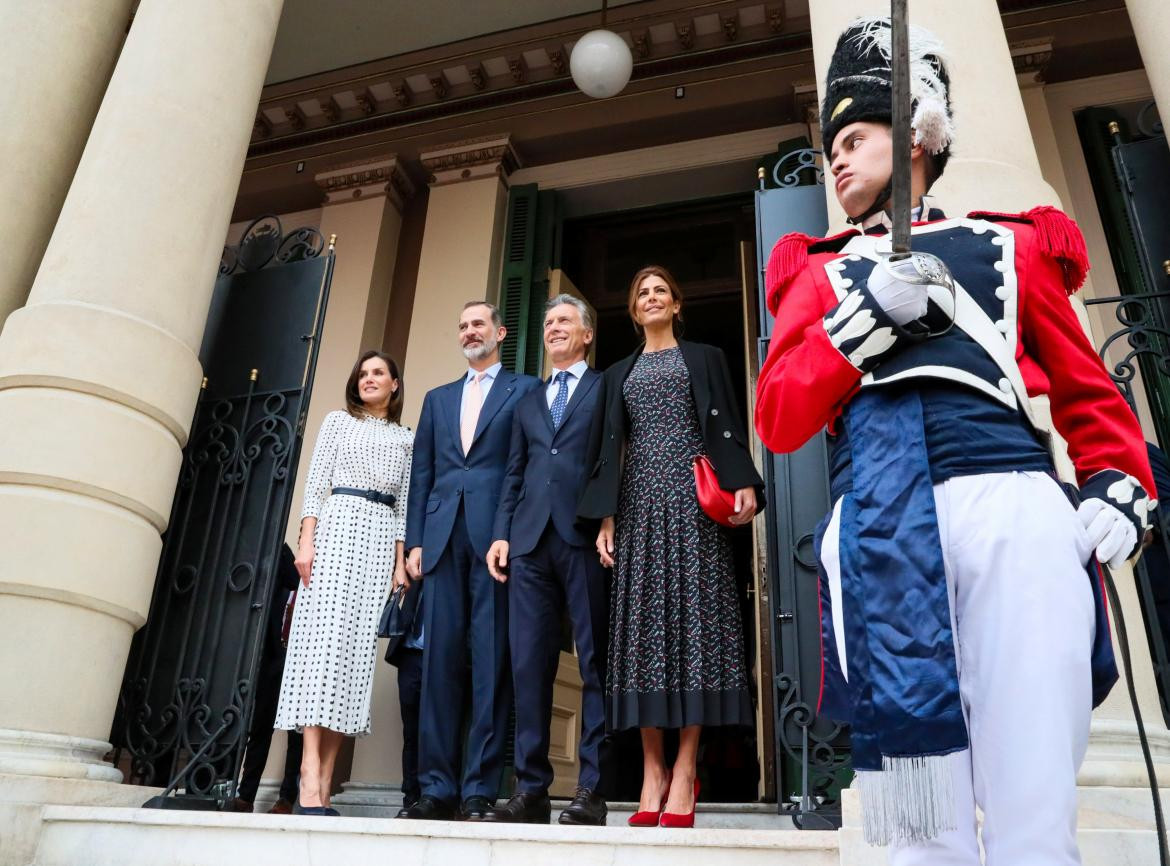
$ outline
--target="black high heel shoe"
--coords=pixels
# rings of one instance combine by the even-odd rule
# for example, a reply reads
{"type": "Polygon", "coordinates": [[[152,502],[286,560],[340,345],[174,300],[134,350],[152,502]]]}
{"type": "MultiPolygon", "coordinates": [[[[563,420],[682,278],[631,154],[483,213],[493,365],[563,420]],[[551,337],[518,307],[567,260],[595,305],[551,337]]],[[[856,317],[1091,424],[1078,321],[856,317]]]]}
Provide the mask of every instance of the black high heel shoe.
{"type": "Polygon", "coordinates": [[[340,813],[332,808],[321,806],[314,806],[306,807],[301,805],[298,800],[294,805],[291,813],[295,815],[318,816],[340,817],[340,813]]]}

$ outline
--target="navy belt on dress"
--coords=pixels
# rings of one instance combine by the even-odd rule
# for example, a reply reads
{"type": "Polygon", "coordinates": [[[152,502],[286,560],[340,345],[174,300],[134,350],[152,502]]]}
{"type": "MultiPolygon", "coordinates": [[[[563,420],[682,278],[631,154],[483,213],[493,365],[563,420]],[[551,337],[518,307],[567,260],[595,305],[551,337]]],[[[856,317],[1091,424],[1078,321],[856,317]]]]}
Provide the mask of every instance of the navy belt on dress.
{"type": "Polygon", "coordinates": [[[331,493],[334,495],[348,495],[363,498],[369,501],[378,503],[392,507],[396,505],[396,497],[392,494],[379,492],[374,490],[345,487],[333,487],[331,493]]]}

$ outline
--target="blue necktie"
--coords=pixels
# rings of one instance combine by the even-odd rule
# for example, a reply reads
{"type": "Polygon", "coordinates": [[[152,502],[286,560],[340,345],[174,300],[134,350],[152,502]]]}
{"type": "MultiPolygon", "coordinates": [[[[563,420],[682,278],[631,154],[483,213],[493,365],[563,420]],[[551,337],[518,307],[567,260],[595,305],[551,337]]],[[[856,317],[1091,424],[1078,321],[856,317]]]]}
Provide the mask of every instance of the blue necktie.
{"type": "Polygon", "coordinates": [[[568,371],[561,371],[554,377],[554,381],[559,383],[559,388],[550,407],[554,428],[559,428],[564,415],[568,400],[568,379],[570,375],[568,371]]]}

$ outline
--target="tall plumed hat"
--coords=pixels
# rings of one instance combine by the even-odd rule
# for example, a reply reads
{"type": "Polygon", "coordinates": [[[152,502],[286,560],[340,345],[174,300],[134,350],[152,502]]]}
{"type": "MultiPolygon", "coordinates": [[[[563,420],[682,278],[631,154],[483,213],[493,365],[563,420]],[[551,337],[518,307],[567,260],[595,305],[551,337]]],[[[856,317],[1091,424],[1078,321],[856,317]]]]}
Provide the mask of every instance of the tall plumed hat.
{"type": "MultiPolygon", "coordinates": [[[[829,66],[824,99],[821,110],[821,132],[826,151],[830,150],[838,132],[847,125],[860,121],[890,122],[892,118],[891,79],[892,33],[889,17],[870,17],[855,19],[840,36],[829,66]]],[[[909,48],[912,119],[916,142],[936,158],[936,169],[941,172],[955,134],[949,95],[949,79],[943,45],[931,32],[912,24],[909,28],[909,48]]]]}

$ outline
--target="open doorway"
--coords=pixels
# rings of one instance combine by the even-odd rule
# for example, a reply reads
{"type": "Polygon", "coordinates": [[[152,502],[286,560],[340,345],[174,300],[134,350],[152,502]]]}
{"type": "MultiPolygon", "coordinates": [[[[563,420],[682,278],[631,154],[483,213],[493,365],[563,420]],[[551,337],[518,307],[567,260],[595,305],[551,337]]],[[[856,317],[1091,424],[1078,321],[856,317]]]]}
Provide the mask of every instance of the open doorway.
{"type": "MultiPolygon", "coordinates": [[[[745,425],[750,429],[746,401],[747,376],[745,347],[756,341],[746,317],[743,261],[754,261],[754,253],[744,257],[745,245],[754,245],[755,231],[751,194],[565,220],[561,240],[561,269],[597,312],[596,368],[603,370],[632,353],[642,341],[629,320],[626,304],[630,279],[640,268],[653,263],[664,266],[675,276],[684,296],[683,313],[684,339],[720,347],[727,357],[745,425]]],[[[704,730],[698,765],[705,802],[753,802],[759,797],[760,775],[755,729],[713,728],[704,730]]],[[[744,650],[755,700],[759,701],[756,661],[753,544],[750,528],[733,532],[738,590],[744,633],[744,650]]],[[[608,796],[616,800],[637,800],[640,793],[642,760],[639,734],[635,729],[614,737],[604,774],[611,782],[608,796]]],[[[667,760],[673,760],[671,741],[667,736],[667,760]]],[[[754,304],[754,283],[748,294],[754,304]]]]}

